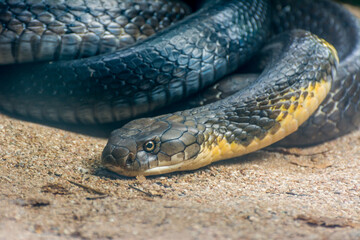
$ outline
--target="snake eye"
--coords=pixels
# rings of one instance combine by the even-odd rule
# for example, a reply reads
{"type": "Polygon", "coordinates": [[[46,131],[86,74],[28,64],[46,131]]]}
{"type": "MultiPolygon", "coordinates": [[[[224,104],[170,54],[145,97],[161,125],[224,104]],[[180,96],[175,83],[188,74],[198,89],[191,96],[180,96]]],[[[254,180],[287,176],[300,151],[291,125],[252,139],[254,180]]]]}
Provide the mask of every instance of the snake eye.
{"type": "Polygon", "coordinates": [[[151,140],[151,141],[146,142],[144,145],[144,150],[147,152],[151,152],[155,149],[155,145],[156,145],[154,141],[151,140]]]}

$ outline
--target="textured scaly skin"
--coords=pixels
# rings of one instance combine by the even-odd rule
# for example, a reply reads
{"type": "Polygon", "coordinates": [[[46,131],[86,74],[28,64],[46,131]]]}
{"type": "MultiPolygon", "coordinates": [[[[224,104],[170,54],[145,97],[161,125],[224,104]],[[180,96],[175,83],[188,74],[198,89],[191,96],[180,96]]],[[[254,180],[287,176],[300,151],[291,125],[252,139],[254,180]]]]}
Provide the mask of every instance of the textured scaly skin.
{"type": "Polygon", "coordinates": [[[131,45],[137,41],[142,40],[181,19],[190,13],[190,9],[180,1],[155,0],[151,1],[141,0],[136,1],[130,0],[109,0],[105,1],[95,0],[63,0],[57,1],[51,0],[39,1],[7,0],[0,2],[0,64],[24,63],[24,62],[64,60],[88,57],[111,52],[117,49],[131,45]]]}
{"type": "Polygon", "coordinates": [[[313,1],[309,0],[302,1],[280,0],[273,0],[272,4],[276,6],[275,10],[272,17],[276,27],[276,32],[299,28],[308,30],[334,45],[338,52],[340,61],[337,76],[334,80],[330,93],[327,97],[324,102],[309,120],[295,133],[285,139],[279,144],[287,146],[294,146],[309,145],[323,142],[340,136],[358,128],[360,125],[360,27],[360,21],[347,10],[337,3],[326,0],[313,1]]]}
{"type": "MultiPolygon", "coordinates": [[[[305,146],[320,143],[340,136],[358,128],[360,124],[360,27],[359,20],[343,7],[337,3],[326,0],[315,1],[307,0],[303,1],[279,0],[273,0],[272,5],[274,9],[272,16],[274,34],[292,29],[305,29],[323,38],[333,44],[339,54],[340,63],[338,67],[338,74],[334,81],[330,92],[326,99],[307,122],[301,126],[299,130],[279,143],[277,145],[288,146],[305,146]]],[[[237,74],[222,80],[208,90],[203,91],[194,98],[189,99],[187,102],[182,102],[178,109],[200,106],[204,104],[208,104],[224,98],[238,91],[252,81],[257,78],[258,74],[248,75],[237,74]]],[[[241,69],[247,71],[255,66],[260,66],[259,62],[253,60],[241,69]]],[[[260,61],[265,62],[264,57],[260,55],[260,61]]],[[[258,67],[253,71],[257,72],[258,67]]]]}
{"type": "Polygon", "coordinates": [[[126,176],[147,175],[161,174],[170,172],[196,169],[216,161],[238,156],[248,153],[269,145],[283,138],[294,131],[313,113],[329,92],[337,61],[336,51],[331,45],[306,32],[296,31],[289,34],[283,34],[271,44],[279,44],[283,50],[281,54],[275,57],[257,80],[247,88],[225,99],[209,105],[153,118],[135,120],[127,124],[122,128],[113,132],[103,152],[102,159],[104,165],[111,170],[126,176]],[[146,146],[154,146],[150,151],[146,146]]]}
{"type": "Polygon", "coordinates": [[[12,65],[0,67],[0,106],[7,111],[44,120],[91,124],[114,122],[129,119],[177,101],[206,87],[233,71],[242,63],[249,59],[256,49],[260,47],[264,42],[270,26],[270,10],[267,2],[257,0],[251,1],[219,0],[213,1],[204,8],[189,17],[140,43],[113,53],[77,60],[52,62],[48,63],[26,64],[19,66],[12,65]]]}

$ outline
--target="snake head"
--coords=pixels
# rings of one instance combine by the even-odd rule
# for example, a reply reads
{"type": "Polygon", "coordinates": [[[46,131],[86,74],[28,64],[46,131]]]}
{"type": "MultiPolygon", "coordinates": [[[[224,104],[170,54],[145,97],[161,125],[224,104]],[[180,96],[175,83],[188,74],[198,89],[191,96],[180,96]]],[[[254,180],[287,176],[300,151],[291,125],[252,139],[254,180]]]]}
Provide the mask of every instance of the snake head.
{"type": "Polygon", "coordinates": [[[189,127],[181,123],[155,118],[144,118],[135,120],[112,132],[108,142],[102,153],[102,161],[103,165],[112,171],[127,176],[150,175],[155,175],[175,171],[181,169],[185,161],[194,157],[199,153],[202,137],[198,138],[199,132],[194,128],[189,127]]]}

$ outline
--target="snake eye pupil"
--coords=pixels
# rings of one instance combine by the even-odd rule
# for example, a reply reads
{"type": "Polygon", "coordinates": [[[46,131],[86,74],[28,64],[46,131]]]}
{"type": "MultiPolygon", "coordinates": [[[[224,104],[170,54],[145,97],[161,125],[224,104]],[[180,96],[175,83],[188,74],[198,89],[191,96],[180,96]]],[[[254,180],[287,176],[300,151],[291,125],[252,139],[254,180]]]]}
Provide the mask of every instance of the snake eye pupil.
{"type": "Polygon", "coordinates": [[[145,151],[150,152],[154,150],[155,148],[155,142],[153,141],[149,141],[145,143],[144,147],[145,151]]]}

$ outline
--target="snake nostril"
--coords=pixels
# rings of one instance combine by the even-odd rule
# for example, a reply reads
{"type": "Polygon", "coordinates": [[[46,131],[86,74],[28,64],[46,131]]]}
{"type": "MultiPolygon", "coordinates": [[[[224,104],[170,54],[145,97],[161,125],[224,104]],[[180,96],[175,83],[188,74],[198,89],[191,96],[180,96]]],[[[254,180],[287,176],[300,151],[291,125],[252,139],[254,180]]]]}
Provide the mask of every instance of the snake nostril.
{"type": "Polygon", "coordinates": [[[129,166],[133,164],[135,160],[135,154],[130,152],[127,157],[126,161],[126,165],[129,166]]]}

